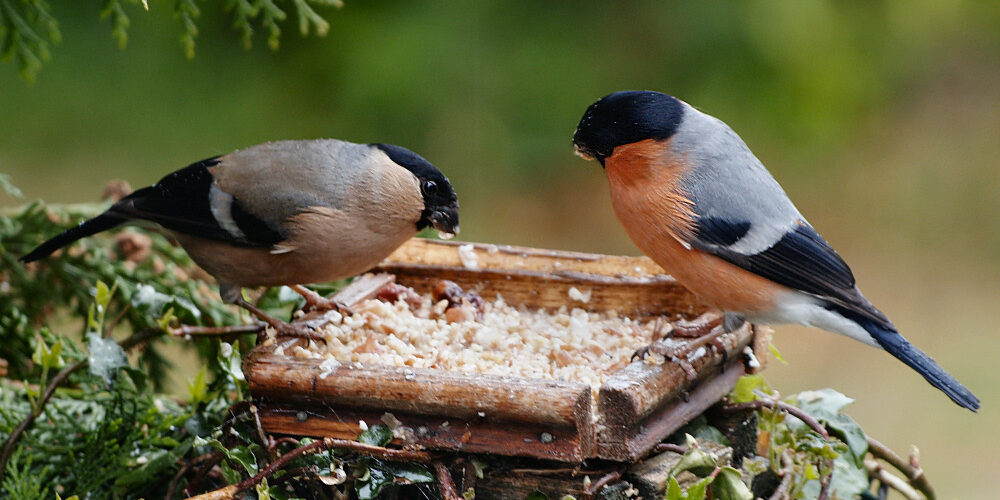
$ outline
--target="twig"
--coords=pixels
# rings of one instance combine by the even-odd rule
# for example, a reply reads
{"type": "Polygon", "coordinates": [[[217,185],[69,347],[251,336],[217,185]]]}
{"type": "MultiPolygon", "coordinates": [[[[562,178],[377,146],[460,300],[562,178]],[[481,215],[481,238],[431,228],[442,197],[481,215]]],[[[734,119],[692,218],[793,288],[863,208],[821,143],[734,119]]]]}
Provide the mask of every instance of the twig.
{"type": "Polygon", "coordinates": [[[592,482],[587,489],[587,495],[595,495],[599,490],[608,484],[620,478],[625,470],[623,467],[609,472],[601,477],[596,481],[592,482]]]}
{"type": "Polygon", "coordinates": [[[779,485],[769,499],[770,500],[788,500],[790,497],[790,491],[793,475],[790,471],[784,471],[782,480],[779,485]]]}
{"type": "Polygon", "coordinates": [[[188,484],[183,491],[186,495],[198,490],[198,487],[203,479],[209,475],[210,471],[224,459],[224,455],[220,452],[215,452],[204,462],[206,462],[198,471],[188,484]]]}
{"type": "Polygon", "coordinates": [[[296,447],[299,445],[299,441],[295,438],[290,437],[286,437],[274,438],[271,439],[268,445],[268,452],[274,451],[279,445],[284,444],[291,444],[296,447]]]}
{"type": "Polygon", "coordinates": [[[816,467],[820,470],[821,480],[821,488],[816,500],[828,500],[834,471],[834,466],[833,459],[826,459],[823,461],[827,473],[824,475],[819,467],[816,467]]]}
{"type": "Polygon", "coordinates": [[[898,491],[909,500],[922,500],[923,496],[905,480],[895,475],[884,469],[880,463],[873,459],[865,458],[864,464],[871,477],[892,488],[898,491]]]}
{"type": "Polygon", "coordinates": [[[358,453],[388,460],[417,462],[426,463],[431,461],[431,454],[421,451],[391,449],[342,439],[330,438],[325,438],[291,450],[284,454],[257,474],[240,482],[232,493],[234,495],[239,492],[246,490],[260,483],[264,478],[269,476],[292,460],[302,455],[324,451],[333,448],[342,448],[351,450],[358,453]]]}
{"type": "Polygon", "coordinates": [[[906,476],[912,486],[922,493],[929,500],[935,500],[936,495],[926,476],[914,457],[908,462],[901,458],[896,453],[880,442],[870,437],[867,438],[869,451],[876,457],[887,462],[906,476]]]}
{"type": "Polygon", "coordinates": [[[725,412],[740,412],[748,410],[758,410],[762,408],[777,409],[784,411],[798,418],[823,437],[828,440],[830,436],[826,428],[811,416],[798,408],[780,401],[765,399],[760,399],[755,401],[732,404],[725,404],[721,406],[721,410],[725,412]]]}
{"type": "Polygon", "coordinates": [[[654,448],[654,453],[672,452],[684,455],[688,451],[687,447],[670,443],[658,443],[654,448]]]}
{"type": "Polygon", "coordinates": [[[221,336],[242,334],[249,333],[257,333],[264,329],[265,325],[262,323],[252,323],[254,324],[215,327],[184,325],[168,328],[168,333],[173,336],[179,337],[196,336],[221,336]]]}
{"type": "Polygon", "coordinates": [[[211,458],[213,455],[211,452],[206,454],[200,455],[188,461],[184,461],[182,466],[172,479],[164,496],[165,500],[173,500],[175,492],[181,478],[195,465],[211,458]]]}
{"type": "Polygon", "coordinates": [[[435,460],[433,464],[438,482],[441,495],[444,500],[462,500],[462,497],[458,493],[454,482],[449,471],[443,462],[439,460],[435,460]]]}

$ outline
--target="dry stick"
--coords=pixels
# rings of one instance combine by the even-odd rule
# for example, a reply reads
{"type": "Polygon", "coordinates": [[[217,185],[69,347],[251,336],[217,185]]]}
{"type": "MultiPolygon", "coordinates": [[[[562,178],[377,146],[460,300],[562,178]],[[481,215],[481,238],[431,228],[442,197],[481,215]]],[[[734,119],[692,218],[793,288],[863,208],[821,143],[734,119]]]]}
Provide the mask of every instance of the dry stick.
{"type": "Polygon", "coordinates": [[[922,500],[922,495],[905,480],[896,476],[884,469],[880,463],[873,459],[865,459],[864,464],[869,473],[869,475],[884,484],[898,491],[909,500],[922,500]]]}
{"type": "Polygon", "coordinates": [[[749,402],[722,405],[721,410],[725,412],[739,412],[749,410],[758,410],[762,408],[777,409],[784,411],[798,418],[823,437],[829,441],[830,436],[826,428],[811,416],[798,408],[780,401],[762,399],[749,402]]]}
{"type": "Polygon", "coordinates": [[[828,500],[832,481],[834,464],[832,459],[826,459],[824,462],[829,473],[825,475],[822,475],[821,484],[821,488],[817,500],[828,500]]]}
{"type": "Polygon", "coordinates": [[[342,448],[383,459],[398,461],[409,461],[426,463],[431,461],[431,454],[422,451],[400,450],[381,447],[348,440],[332,438],[325,438],[292,450],[283,455],[257,474],[240,482],[236,487],[234,494],[252,487],[260,483],[263,479],[276,471],[292,460],[302,455],[324,451],[333,448],[342,448]]]}
{"type": "Polygon", "coordinates": [[[606,474],[590,485],[587,489],[587,495],[595,495],[599,490],[611,482],[620,478],[626,468],[619,468],[621,469],[614,470],[606,474]]]}
{"type": "Polygon", "coordinates": [[[458,493],[454,482],[449,471],[443,462],[439,460],[435,460],[433,463],[439,485],[440,492],[444,500],[462,500],[462,497],[458,493]]]}
{"type": "Polygon", "coordinates": [[[250,333],[257,333],[264,329],[266,325],[262,323],[253,323],[255,324],[215,327],[184,325],[174,328],[168,328],[168,332],[173,336],[181,337],[194,336],[220,336],[250,333]]]}
{"type": "Polygon", "coordinates": [[[165,500],[172,500],[176,491],[179,481],[186,473],[193,466],[209,459],[214,455],[211,453],[200,455],[188,461],[184,461],[182,466],[172,479],[164,496],[165,500]]]}
{"type": "MultiPolygon", "coordinates": [[[[88,360],[84,359],[67,366],[61,370],[51,379],[35,409],[29,412],[25,419],[10,433],[0,453],[0,483],[2,483],[7,464],[17,442],[26,430],[43,411],[45,406],[61,383],[76,370],[88,365],[88,360]]],[[[162,331],[154,329],[145,329],[130,336],[118,344],[126,350],[136,345],[162,333],[162,331]]]]}
{"type": "Polygon", "coordinates": [[[876,457],[887,462],[906,476],[912,486],[922,493],[929,500],[935,500],[935,493],[926,476],[922,468],[916,463],[909,463],[899,456],[893,451],[880,442],[870,437],[867,438],[869,451],[876,457]]]}
{"type": "Polygon", "coordinates": [[[688,451],[687,447],[670,443],[658,443],[654,448],[654,453],[672,452],[684,455],[688,451]]]}

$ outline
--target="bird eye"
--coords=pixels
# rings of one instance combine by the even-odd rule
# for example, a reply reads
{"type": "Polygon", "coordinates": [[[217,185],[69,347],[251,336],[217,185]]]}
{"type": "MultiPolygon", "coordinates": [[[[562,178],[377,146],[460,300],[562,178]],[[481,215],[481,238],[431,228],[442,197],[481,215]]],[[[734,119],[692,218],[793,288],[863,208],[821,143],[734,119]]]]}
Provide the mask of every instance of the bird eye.
{"type": "Polygon", "coordinates": [[[433,181],[426,181],[424,184],[424,188],[425,192],[432,193],[436,192],[437,188],[437,184],[433,181]]]}

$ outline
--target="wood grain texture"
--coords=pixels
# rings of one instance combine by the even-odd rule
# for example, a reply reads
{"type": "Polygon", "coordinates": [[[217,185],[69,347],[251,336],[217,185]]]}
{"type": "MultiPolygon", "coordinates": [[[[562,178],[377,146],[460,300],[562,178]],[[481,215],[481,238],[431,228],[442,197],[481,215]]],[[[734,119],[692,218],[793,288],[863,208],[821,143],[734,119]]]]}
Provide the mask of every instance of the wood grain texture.
{"type": "MultiPolygon", "coordinates": [[[[392,416],[408,429],[406,444],[397,439],[396,443],[429,449],[448,450],[459,452],[531,457],[564,462],[579,462],[593,455],[593,442],[584,442],[576,427],[505,421],[491,416],[464,418],[450,418],[391,411],[392,416]]],[[[354,407],[293,405],[265,401],[260,410],[261,423],[267,432],[283,434],[356,439],[361,431],[359,424],[362,420],[368,425],[380,424],[386,412],[382,410],[365,410],[354,407]]]]}

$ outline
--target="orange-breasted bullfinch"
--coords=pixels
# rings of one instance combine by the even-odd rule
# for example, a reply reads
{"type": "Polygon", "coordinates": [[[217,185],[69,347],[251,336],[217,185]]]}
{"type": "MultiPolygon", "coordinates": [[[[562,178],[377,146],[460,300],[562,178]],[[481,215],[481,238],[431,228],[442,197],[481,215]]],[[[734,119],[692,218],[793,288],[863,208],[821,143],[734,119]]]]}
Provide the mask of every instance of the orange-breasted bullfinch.
{"type": "Polygon", "coordinates": [[[402,147],[385,144],[360,144],[329,139],[269,142],[201,161],[168,175],[153,185],[133,192],[96,217],[50,239],[19,260],[33,262],[74,241],[133,220],[152,221],[169,230],[197,264],[217,279],[223,300],[246,308],[284,334],[309,335],[303,328],[269,318],[242,298],[241,287],[290,285],[313,302],[323,299],[298,285],[342,279],[367,271],[423,228],[431,226],[444,233],[455,234],[459,229],[457,196],[448,179],[426,159],[402,147]]]}
{"type": "Polygon", "coordinates": [[[650,91],[622,91],[605,96],[587,108],[572,138],[576,151],[583,157],[600,161],[608,179],[614,211],[636,245],[702,300],[724,312],[723,326],[730,331],[747,320],[764,323],[793,323],[825,329],[883,349],[910,366],[959,405],[974,411],[980,407],[979,398],[898,333],[893,324],[862,295],[848,266],[797,210],[780,186],[734,131],[722,122],[669,95],[650,91]]]}

